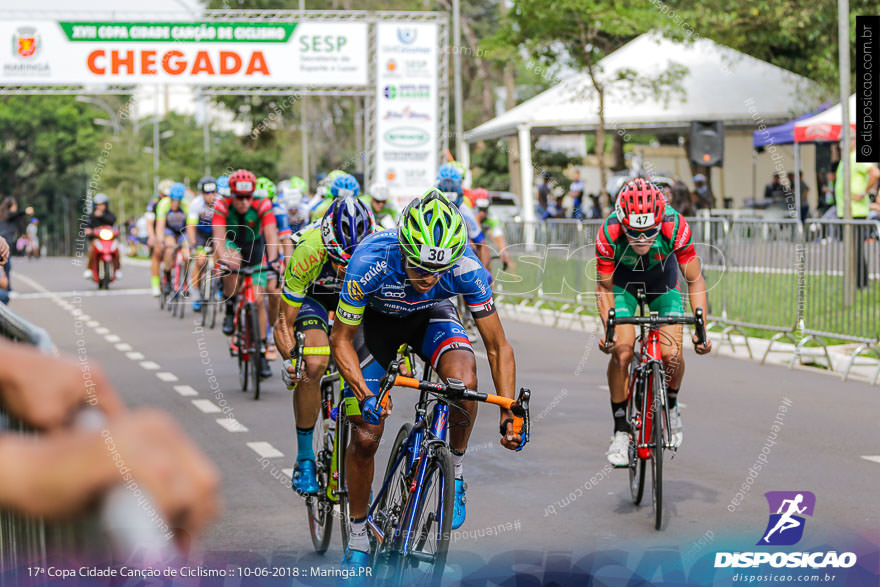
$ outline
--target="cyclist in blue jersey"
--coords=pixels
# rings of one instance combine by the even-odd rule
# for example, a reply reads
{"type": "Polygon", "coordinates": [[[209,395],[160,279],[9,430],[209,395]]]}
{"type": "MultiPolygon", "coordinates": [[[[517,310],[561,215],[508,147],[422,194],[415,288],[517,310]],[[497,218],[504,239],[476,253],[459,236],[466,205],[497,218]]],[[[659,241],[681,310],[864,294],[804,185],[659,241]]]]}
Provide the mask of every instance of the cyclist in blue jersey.
{"type": "MultiPolygon", "coordinates": [[[[462,216],[440,191],[433,188],[404,208],[398,228],[375,233],[359,244],[348,265],[331,334],[331,351],[350,390],[347,411],[353,422],[352,440],[346,452],[351,536],[343,564],[354,569],[369,566],[369,547],[365,527],[376,449],[392,404],[383,409],[377,401],[378,384],[365,378],[353,343],[361,322],[367,350],[384,370],[394,360],[401,344],[408,344],[445,379],[458,378],[471,390],[477,387],[476,363],[472,348],[451,297],[463,295],[476,322],[485,346],[497,394],[513,399],[515,384],[515,359],[494,306],[488,274],[469,246],[462,216]]],[[[474,402],[460,402],[450,414],[450,440],[455,468],[455,495],[452,528],[459,528],[465,519],[465,490],[462,463],[477,410],[474,402]]],[[[512,431],[513,414],[507,410],[500,411],[501,444],[512,451],[523,445],[523,439],[512,431]]]]}
{"type": "Polygon", "coordinates": [[[199,182],[199,195],[192,201],[187,218],[187,234],[190,246],[194,252],[195,268],[192,275],[191,288],[195,296],[192,306],[194,311],[200,312],[202,304],[202,294],[201,285],[208,254],[212,254],[211,240],[212,236],[212,223],[215,199],[218,191],[217,180],[210,176],[205,176],[199,182]]]}
{"type": "Polygon", "coordinates": [[[447,163],[441,166],[438,171],[436,188],[444,194],[448,200],[454,204],[464,219],[468,238],[475,253],[484,267],[489,269],[491,261],[491,252],[485,241],[482,229],[473,212],[464,200],[462,176],[458,168],[452,164],[447,163]]]}

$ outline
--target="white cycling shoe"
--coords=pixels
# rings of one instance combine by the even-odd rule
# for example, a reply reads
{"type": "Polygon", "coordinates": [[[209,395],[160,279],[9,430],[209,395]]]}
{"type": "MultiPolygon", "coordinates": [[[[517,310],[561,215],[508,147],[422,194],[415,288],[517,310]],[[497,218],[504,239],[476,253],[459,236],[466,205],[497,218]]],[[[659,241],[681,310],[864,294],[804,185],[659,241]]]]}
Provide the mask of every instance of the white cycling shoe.
{"type": "Polygon", "coordinates": [[[609,463],[616,467],[628,467],[628,452],[630,436],[627,432],[619,431],[614,434],[609,448],[606,454],[609,463]]]}
{"type": "Polygon", "coordinates": [[[677,403],[674,408],[669,408],[669,426],[673,444],[676,449],[680,447],[683,439],[683,428],[679,405],[677,403]]]}

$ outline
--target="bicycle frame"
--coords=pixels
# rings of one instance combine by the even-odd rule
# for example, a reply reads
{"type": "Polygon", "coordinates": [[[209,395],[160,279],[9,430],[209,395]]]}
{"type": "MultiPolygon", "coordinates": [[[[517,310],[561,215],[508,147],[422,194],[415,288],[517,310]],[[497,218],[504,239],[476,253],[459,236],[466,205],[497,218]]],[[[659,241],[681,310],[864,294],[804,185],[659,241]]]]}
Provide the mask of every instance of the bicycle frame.
{"type": "MultiPolygon", "coordinates": [[[[656,363],[663,367],[660,345],[659,331],[652,327],[645,334],[646,325],[642,325],[642,333],[639,338],[640,342],[639,364],[631,379],[627,398],[629,402],[639,385],[643,391],[642,404],[639,409],[643,425],[639,426],[639,434],[637,440],[638,456],[642,459],[648,459],[652,457],[652,451],[655,443],[648,441],[652,438],[653,430],[653,411],[649,408],[658,400],[662,409],[667,412],[665,415],[668,422],[668,403],[665,397],[653,398],[653,392],[654,386],[652,365],[656,363]]],[[[665,431],[667,449],[672,447],[670,432],[667,427],[665,431]]]]}
{"type": "MultiPolygon", "coordinates": [[[[438,401],[433,408],[430,426],[426,418],[428,398],[427,391],[422,391],[416,407],[416,415],[413,427],[402,451],[398,456],[391,470],[396,470],[404,458],[409,457],[405,467],[408,473],[412,472],[414,466],[417,467],[404,507],[402,517],[403,523],[398,522],[395,534],[392,538],[392,545],[403,555],[410,555],[413,526],[418,518],[424,505],[422,498],[425,489],[425,481],[429,459],[425,458],[434,443],[447,444],[448,426],[449,405],[438,401]]],[[[368,512],[367,523],[381,544],[385,539],[384,533],[373,521],[372,517],[376,508],[389,488],[392,476],[385,479],[368,512]]],[[[442,519],[438,519],[438,527],[442,527],[442,519]]]]}

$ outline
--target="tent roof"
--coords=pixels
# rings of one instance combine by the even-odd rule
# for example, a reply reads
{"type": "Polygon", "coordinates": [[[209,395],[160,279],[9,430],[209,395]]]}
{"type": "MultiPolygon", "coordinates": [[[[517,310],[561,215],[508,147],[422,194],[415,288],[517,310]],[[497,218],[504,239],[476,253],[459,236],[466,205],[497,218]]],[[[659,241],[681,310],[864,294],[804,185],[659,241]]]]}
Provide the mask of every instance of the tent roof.
{"type": "MultiPolygon", "coordinates": [[[[838,104],[812,117],[796,122],[794,129],[794,140],[799,143],[806,142],[812,142],[835,141],[839,140],[842,129],[842,105],[838,104]]],[[[855,131],[856,95],[852,94],[848,101],[850,127],[855,131]]]]}
{"type": "MultiPolygon", "coordinates": [[[[703,38],[687,45],[664,38],[659,33],[645,33],[601,60],[602,77],[613,80],[619,71],[629,68],[646,77],[655,77],[673,64],[684,66],[688,70],[681,82],[685,95],[673,91],[667,101],[642,91],[632,91],[623,83],[616,83],[606,92],[605,107],[606,127],[614,129],[637,129],[686,128],[692,120],[723,120],[726,124],[754,126],[759,119],[768,122],[787,120],[796,112],[803,112],[816,104],[812,97],[816,84],[808,79],[703,38]]],[[[598,124],[597,98],[588,75],[581,72],[516,107],[466,133],[468,143],[515,134],[519,125],[526,124],[538,131],[559,132],[593,131],[598,124]]]]}
{"type": "Polygon", "coordinates": [[[775,145],[790,144],[794,143],[794,130],[796,123],[814,116],[822,112],[830,107],[833,102],[829,101],[813,111],[805,114],[795,119],[780,125],[756,130],[753,133],[753,147],[756,149],[770,145],[775,145]]]}

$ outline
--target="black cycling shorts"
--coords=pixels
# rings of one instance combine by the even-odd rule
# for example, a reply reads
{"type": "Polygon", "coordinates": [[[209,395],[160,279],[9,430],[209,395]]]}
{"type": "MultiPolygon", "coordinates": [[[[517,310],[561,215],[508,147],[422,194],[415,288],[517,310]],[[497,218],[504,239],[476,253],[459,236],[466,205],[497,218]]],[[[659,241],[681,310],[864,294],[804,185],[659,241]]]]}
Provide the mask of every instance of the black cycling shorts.
{"type": "Polygon", "coordinates": [[[383,369],[387,369],[391,362],[396,359],[399,347],[405,343],[411,346],[422,359],[429,363],[436,369],[439,359],[446,351],[458,349],[474,352],[457,310],[452,300],[448,299],[426,310],[419,310],[403,317],[392,316],[378,312],[368,306],[365,311],[362,327],[364,331],[366,347],[383,369]]]}

